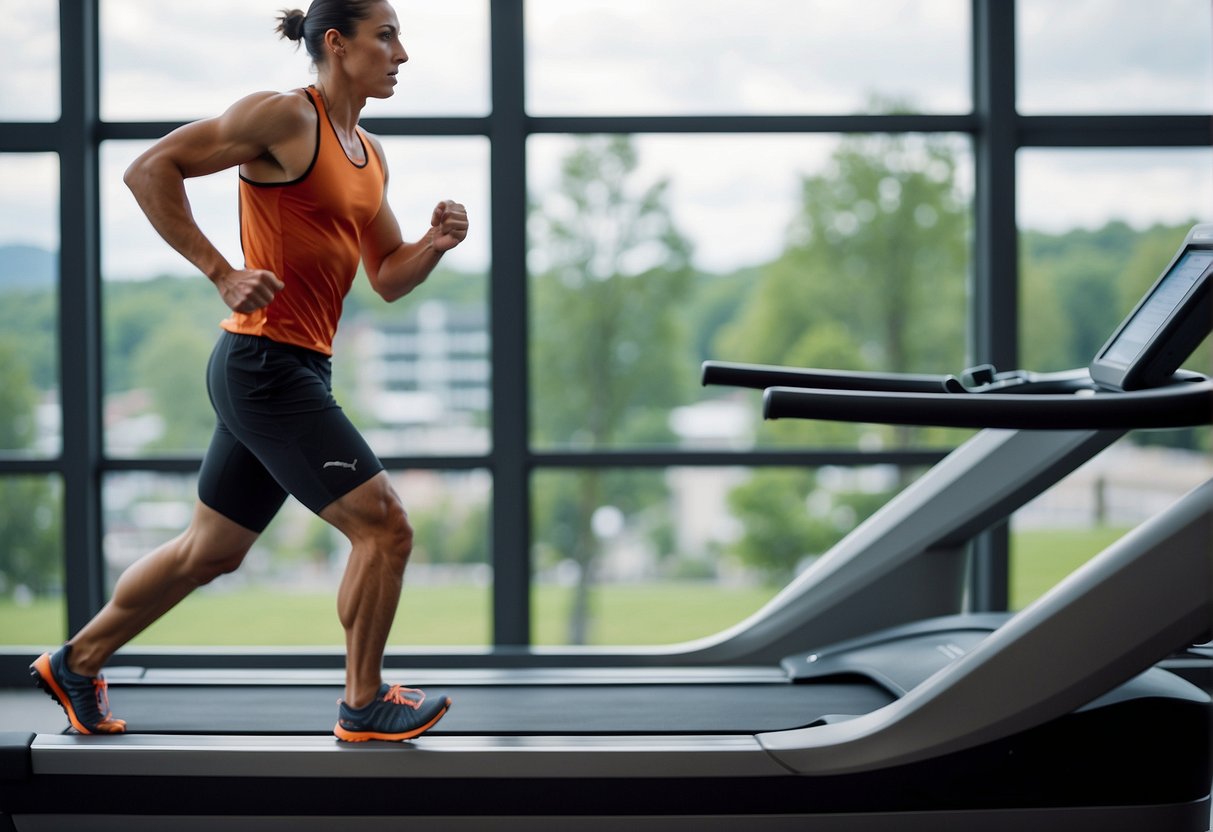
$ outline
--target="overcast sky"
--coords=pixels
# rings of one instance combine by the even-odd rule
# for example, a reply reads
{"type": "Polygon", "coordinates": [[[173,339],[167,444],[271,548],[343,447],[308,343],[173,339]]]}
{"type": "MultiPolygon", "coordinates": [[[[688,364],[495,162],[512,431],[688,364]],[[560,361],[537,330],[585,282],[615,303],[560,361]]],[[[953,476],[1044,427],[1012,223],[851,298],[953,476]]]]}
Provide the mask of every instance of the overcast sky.
{"type": "MultiPolygon", "coordinates": [[[[844,113],[865,111],[874,96],[908,102],[924,113],[969,111],[969,0],[751,0],[527,0],[527,107],[532,114],[844,113]]],[[[1020,0],[1019,107],[1022,112],[1213,112],[1213,24],[1208,0],[1020,0]]],[[[298,87],[312,78],[306,55],[272,33],[281,0],[210,0],[190,3],[155,0],[102,0],[102,116],[107,120],[185,120],[214,115],[248,91],[298,87]]],[[[795,205],[800,175],[819,171],[837,139],[829,136],[640,136],[641,177],[669,177],[675,221],[694,242],[699,266],[722,270],[765,260],[778,252],[795,205]]],[[[1213,216],[1213,151],[1025,151],[1020,155],[1019,218],[1027,226],[1057,230],[1121,217],[1137,224],[1213,216]]],[[[393,99],[369,104],[366,115],[484,115],[489,109],[487,0],[447,0],[442,5],[398,0],[404,40],[411,57],[393,99]]],[[[392,139],[387,150],[392,173],[390,199],[408,235],[419,233],[434,201],[460,198],[478,225],[452,265],[475,270],[488,265],[488,140],[474,137],[452,140],[392,139]]],[[[56,0],[0,0],[15,46],[0,55],[0,120],[50,120],[58,117],[56,0]]],[[[140,276],[189,268],[154,236],[120,183],[121,171],[144,143],[107,143],[102,154],[103,264],[107,276],[140,276]]],[[[0,157],[0,241],[55,245],[56,171],[54,156],[0,157]]],[[[233,175],[222,174],[189,187],[199,221],[230,258],[238,259],[233,175]]],[[[527,151],[532,190],[540,194],[554,182],[558,160],[569,144],[563,137],[535,137],[527,151]]]]}

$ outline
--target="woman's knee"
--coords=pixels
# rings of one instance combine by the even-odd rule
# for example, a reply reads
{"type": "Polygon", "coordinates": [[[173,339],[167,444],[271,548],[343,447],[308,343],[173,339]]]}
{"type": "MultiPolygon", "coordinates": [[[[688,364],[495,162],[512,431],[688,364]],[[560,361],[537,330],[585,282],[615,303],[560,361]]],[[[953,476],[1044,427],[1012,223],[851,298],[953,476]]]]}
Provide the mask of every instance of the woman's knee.
{"type": "Polygon", "coordinates": [[[183,559],[183,569],[193,583],[200,586],[210,583],[223,575],[233,573],[241,566],[249,551],[249,547],[224,548],[203,546],[189,547],[183,559]]]}
{"type": "Polygon", "coordinates": [[[211,582],[222,575],[236,571],[243,563],[258,535],[254,532],[241,527],[201,505],[190,528],[180,538],[180,563],[182,569],[195,584],[203,585],[211,582]]]}
{"type": "Polygon", "coordinates": [[[412,552],[414,533],[406,511],[398,498],[393,493],[393,498],[385,509],[385,513],[381,525],[381,547],[400,560],[402,568],[406,564],[412,552]]]}
{"type": "Polygon", "coordinates": [[[413,529],[402,503],[386,476],[380,475],[349,494],[323,511],[321,516],[343,532],[356,548],[371,548],[400,560],[402,566],[411,554],[413,543],[413,529]]]}

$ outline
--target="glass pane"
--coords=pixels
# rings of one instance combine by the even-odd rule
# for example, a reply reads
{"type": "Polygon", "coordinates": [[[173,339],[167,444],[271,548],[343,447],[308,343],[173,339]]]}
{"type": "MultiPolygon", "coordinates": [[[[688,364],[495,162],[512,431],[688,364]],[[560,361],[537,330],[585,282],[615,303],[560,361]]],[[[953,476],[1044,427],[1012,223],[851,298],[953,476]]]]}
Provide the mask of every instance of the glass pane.
{"type": "MultiPolygon", "coordinates": [[[[1026,150],[1019,153],[1020,315],[1022,364],[1033,370],[1047,371],[1086,366],[1125,316],[1164,269],[1194,223],[1207,219],[1208,205],[1213,204],[1213,150],[1130,150],[1026,150]]],[[[1012,604],[1023,607],[1135,525],[1152,516],[1196,484],[1212,475],[1208,430],[1134,432],[1016,514],[1012,521],[1012,604]]],[[[1213,352],[1207,340],[1184,366],[1205,373],[1213,372],[1213,352]]]]}
{"type": "Polygon", "coordinates": [[[696,136],[534,137],[527,146],[532,214],[529,256],[533,443],[542,447],[825,445],[879,447],[953,440],[938,432],[796,422],[760,423],[758,396],[751,391],[699,387],[699,364],[705,359],[890,372],[954,372],[964,366],[972,164],[968,142],[956,136],[696,136]]]}
{"type": "Polygon", "coordinates": [[[335,349],[335,377],[347,379],[348,396],[342,400],[376,452],[382,455],[477,454],[489,451],[490,352],[487,303],[489,235],[488,142],[480,138],[383,138],[390,173],[388,197],[407,240],[418,239],[427,228],[435,204],[450,197],[467,206],[471,226],[467,240],[445,256],[438,269],[407,297],[389,305],[372,291],[368,282],[359,278],[347,300],[335,349]]]}
{"type": "MultiPolygon", "coordinates": [[[[105,120],[188,120],[217,115],[242,96],[260,90],[285,90],[313,83],[315,75],[305,49],[280,39],[274,30],[283,4],[278,0],[213,0],[204,4],[163,3],[158,0],[103,0],[101,7],[101,110],[105,120]]],[[[372,103],[365,112],[367,116],[438,115],[482,115],[488,112],[488,0],[458,0],[433,7],[398,5],[403,43],[410,56],[393,98],[372,103]],[[449,71],[453,60],[459,71],[449,71]]]]}
{"type": "MultiPolygon", "coordinates": [[[[1123,318],[1163,270],[1193,224],[1208,220],[1208,209],[1213,203],[1213,151],[1206,149],[1066,150],[1024,150],[1019,153],[1018,219],[1021,236],[1020,344],[1022,365],[1033,370],[1047,371],[1086,366],[1123,318]]],[[[1208,368],[1208,350],[1198,350],[1192,369],[1208,368]]]]}
{"type": "MultiPolygon", "coordinates": [[[[206,391],[204,377],[206,362],[228,310],[210,282],[158,236],[121,180],[124,169],[151,144],[143,141],[109,141],[101,145],[101,244],[103,287],[103,360],[106,453],[115,456],[200,453],[207,448],[215,423],[206,391]]],[[[234,170],[187,181],[186,187],[196,221],[231,263],[243,263],[239,239],[236,196],[237,178],[234,170]]]]}
{"type": "Polygon", "coordinates": [[[1147,4],[1130,0],[1073,0],[1061,4],[1052,0],[1019,0],[1017,7],[1018,53],[1018,110],[1023,113],[1208,113],[1213,107],[1213,46],[1209,36],[1213,21],[1208,0],[1156,0],[1147,4]]]}
{"type": "Polygon", "coordinates": [[[1213,476],[1213,457],[1209,454],[1208,431],[1179,431],[1134,432],[1014,514],[1011,525],[1010,599],[1013,610],[1023,608],[1134,527],[1165,510],[1187,492],[1213,476]]]}
{"type": "Polygon", "coordinates": [[[740,622],[774,596],[786,583],[909,482],[892,466],[871,466],[862,468],[780,469],[711,468],[544,470],[534,475],[533,642],[540,645],[669,644],[709,635],[740,622]]]}
{"type": "Polygon", "coordinates": [[[920,112],[967,112],[971,107],[969,59],[970,4],[961,0],[879,0],[858,4],[837,0],[759,0],[742,7],[726,0],[591,0],[571,4],[557,0],[526,0],[527,110],[535,115],[766,114],[883,112],[894,108],[920,112]]]}
{"type": "MultiPolygon", "coordinates": [[[[240,569],[196,591],[135,641],[141,645],[195,645],[228,646],[255,645],[330,647],[344,645],[344,635],[336,614],[336,593],[348,554],[348,543],[342,536],[291,498],[263,534],[240,569]]],[[[405,579],[405,587],[389,646],[486,645],[490,642],[492,569],[489,565],[488,512],[492,478],[483,470],[460,472],[418,471],[393,475],[393,482],[407,507],[415,532],[415,546],[405,579]]],[[[119,574],[145,553],[178,534],[188,524],[196,497],[194,478],[146,473],[124,473],[107,476],[104,493],[106,578],[110,592],[119,574]]]]}
{"type": "MultiPolygon", "coordinates": [[[[101,256],[103,280],[142,281],[163,276],[203,278],[193,266],[164,242],[151,226],[123,181],[123,173],[133,160],[151,146],[153,141],[104,141],[100,148],[101,256]]],[[[238,174],[233,168],[210,176],[186,180],[186,188],[195,219],[205,234],[232,263],[243,262],[240,244],[237,195],[238,174]]],[[[216,294],[211,323],[217,323],[223,317],[225,308],[216,294]]]]}
{"type": "Polygon", "coordinates": [[[67,619],[64,592],[62,525],[62,486],[58,477],[42,476],[0,476],[0,645],[55,645],[65,640],[67,619]]]}
{"type": "Polygon", "coordinates": [[[54,0],[0,0],[0,19],[5,21],[10,40],[0,55],[0,76],[5,80],[0,86],[0,121],[56,121],[60,115],[60,53],[59,3],[54,0]]]}
{"type": "Polygon", "coordinates": [[[0,245],[0,379],[0,452],[44,457],[57,455],[61,448],[61,424],[58,333],[59,259],[59,159],[55,153],[0,154],[0,245]]]}

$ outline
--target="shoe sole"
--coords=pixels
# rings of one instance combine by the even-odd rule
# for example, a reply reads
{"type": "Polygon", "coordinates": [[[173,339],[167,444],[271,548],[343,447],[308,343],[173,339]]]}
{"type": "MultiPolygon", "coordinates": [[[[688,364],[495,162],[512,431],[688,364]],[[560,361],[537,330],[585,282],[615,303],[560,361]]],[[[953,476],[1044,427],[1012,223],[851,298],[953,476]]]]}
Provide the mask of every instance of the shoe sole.
{"type": "Polygon", "coordinates": [[[334,726],[334,734],[339,740],[347,742],[363,742],[371,740],[392,741],[404,741],[417,737],[432,728],[445,714],[451,706],[451,700],[447,698],[443,707],[430,721],[423,725],[409,731],[400,733],[362,732],[349,731],[341,726],[339,722],[334,726]]]}
{"type": "Polygon", "coordinates": [[[78,718],[71,704],[70,698],[59,684],[55,678],[51,664],[51,653],[45,653],[29,666],[30,674],[39,688],[48,694],[64,711],[72,727],[82,734],[89,735],[108,733],[124,733],[125,725],[117,731],[100,731],[87,728],[78,718]]]}
{"type": "Polygon", "coordinates": [[[30,673],[38,687],[48,694],[65,712],[73,728],[84,734],[94,733],[84,726],[77,717],[71,705],[70,697],[66,694],[55,679],[51,665],[51,655],[47,652],[37,659],[30,667],[30,673]]]}

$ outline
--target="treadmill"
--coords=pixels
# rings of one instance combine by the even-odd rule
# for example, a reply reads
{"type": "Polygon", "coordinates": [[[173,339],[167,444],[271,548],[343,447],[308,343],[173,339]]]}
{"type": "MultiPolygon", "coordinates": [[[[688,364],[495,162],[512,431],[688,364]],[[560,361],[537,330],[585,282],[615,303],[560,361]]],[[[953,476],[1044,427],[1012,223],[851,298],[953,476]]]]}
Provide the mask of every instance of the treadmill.
{"type": "Polygon", "coordinates": [[[413,671],[409,680],[456,701],[436,728],[411,743],[338,744],[329,732],[342,681],[339,670],[174,669],[141,664],[137,651],[118,654],[129,666],[106,669],[116,707],[130,732],[119,736],[18,733],[0,735],[0,830],[488,829],[785,830],[1208,830],[1210,817],[1210,696],[1159,663],[1210,637],[1213,590],[1213,480],[1204,483],[1109,547],[1022,611],[1011,615],[966,612],[964,588],[970,541],[1132,430],[1213,424],[1213,380],[1178,368],[1213,329],[1213,228],[1196,225],[1156,282],[1086,368],[1046,374],[978,367],[955,376],[892,375],[706,362],[703,382],[762,389],[764,416],[983,428],[823,555],[752,617],[715,636],[668,648],[603,651],[534,650],[469,658],[478,665],[413,671]]]}

